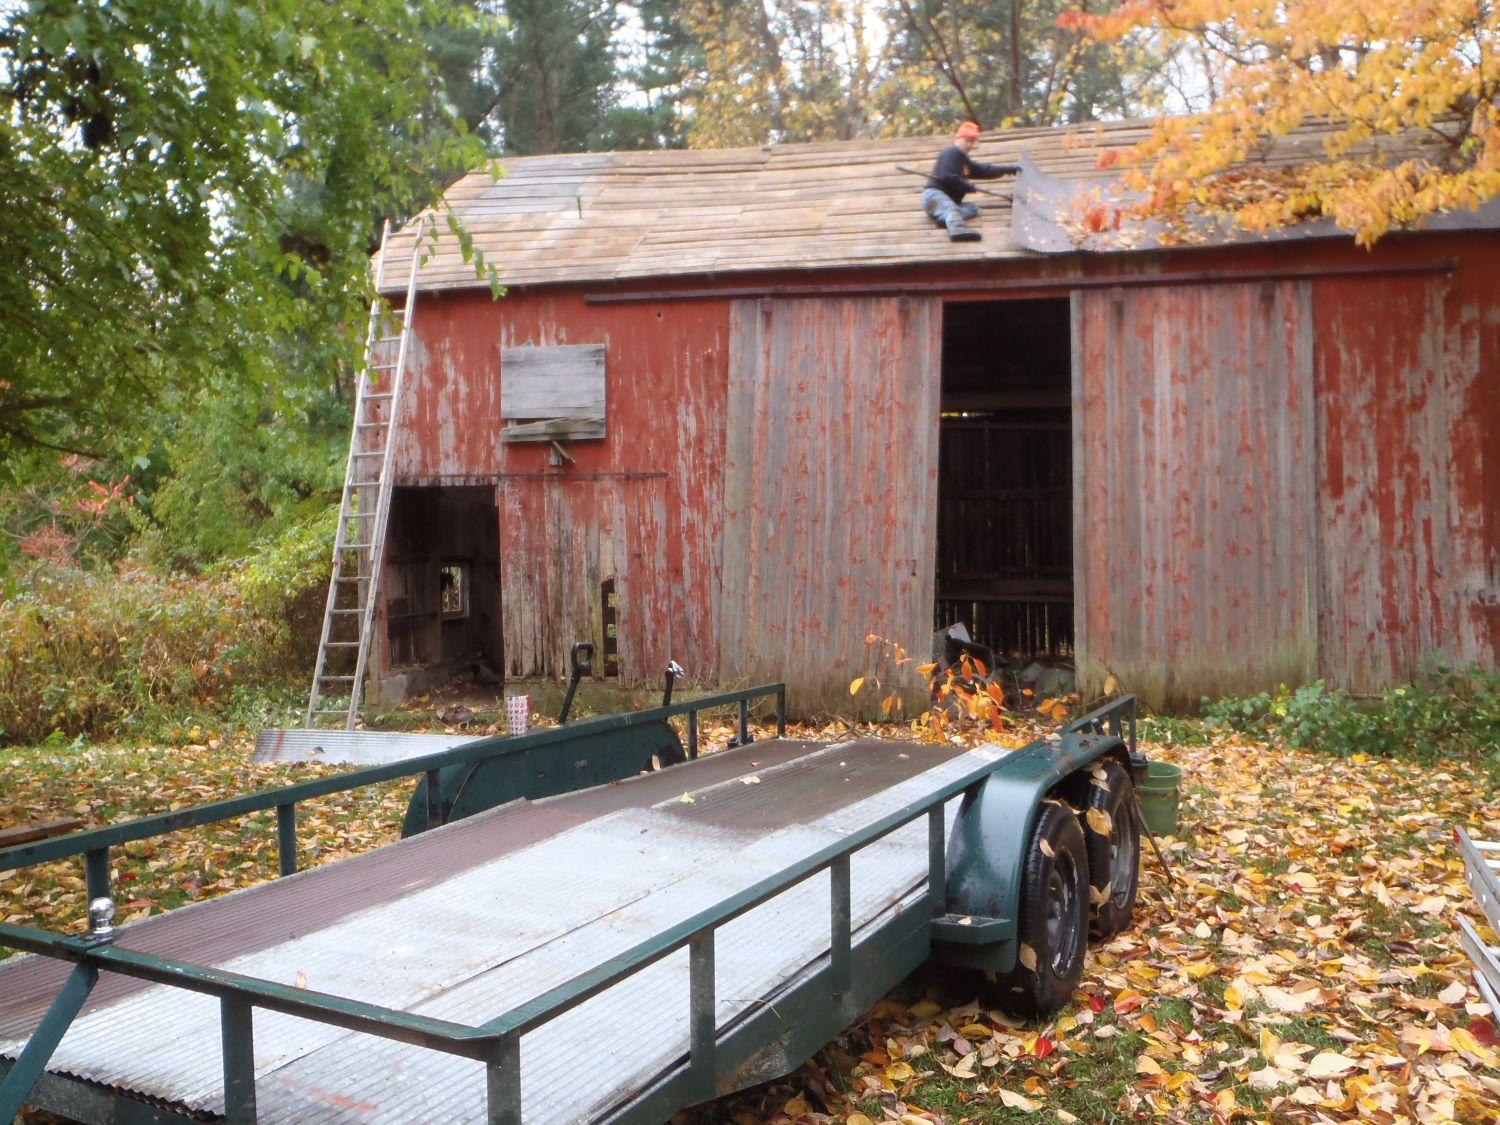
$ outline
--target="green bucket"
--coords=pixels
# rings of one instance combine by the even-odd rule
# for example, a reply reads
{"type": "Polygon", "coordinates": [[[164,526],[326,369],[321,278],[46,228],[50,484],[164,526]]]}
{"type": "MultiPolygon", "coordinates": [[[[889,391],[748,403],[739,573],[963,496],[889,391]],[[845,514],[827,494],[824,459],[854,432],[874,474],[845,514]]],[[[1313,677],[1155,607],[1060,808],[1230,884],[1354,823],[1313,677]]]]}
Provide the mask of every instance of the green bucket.
{"type": "Polygon", "coordinates": [[[1158,836],[1177,835],[1179,827],[1180,786],[1182,775],[1181,767],[1165,762],[1153,761],[1148,763],[1147,774],[1137,790],[1142,817],[1152,833],[1158,836]]]}

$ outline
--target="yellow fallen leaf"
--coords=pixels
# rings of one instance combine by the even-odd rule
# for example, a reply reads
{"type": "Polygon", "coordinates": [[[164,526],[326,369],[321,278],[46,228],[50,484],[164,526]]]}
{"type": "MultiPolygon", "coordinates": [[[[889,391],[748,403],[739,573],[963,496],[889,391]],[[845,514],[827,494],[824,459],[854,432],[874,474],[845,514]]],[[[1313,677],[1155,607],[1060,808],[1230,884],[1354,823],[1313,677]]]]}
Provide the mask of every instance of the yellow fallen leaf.
{"type": "Polygon", "coordinates": [[[1340,1053],[1331,1051],[1323,1051],[1314,1057],[1308,1065],[1307,1076],[1313,1079],[1322,1079],[1340,1076],[1359,1066],[1358,1062],[1340,1053]]]}
{"type": "Polygon", "coordinates": [[[892,1082],[903,1082],[913,1077],[915,1073],[912,1067],[903,1061],[898,1061],[885,1068],[884,1073],[885,1077],[892,1082]]]}
{"type": "Polygon", "coordinates": [[[1244,996],[1242,992],[1232,984],[1225,988],[1224,995],[1224,999],[1225,1003],[1229,1009],[1239,1009],[1243,1007],[1244,1001],[1244,996]]]}
{"type": "Polygon", "coordinates": [[[1112,695],[1117,691],[1119,684],[1117,678],[1111,674],[1105,680],[1102,690],[1104,695],[1112,695]]]}
{"type": "Polygon", "coordinates": [[[1002,1088],[999,1092],[1000,1101],[1007,1107],[1019,1109],[1026,1113],[1034,1112],[1040,1107],[1038,1103],[1021,1095],[1002,1088]]]}
{"type": "Polygon", "coordinates": [[[913,1015],[921,1019],[931,1019],[943,1011],[940,1005],[930,1000],[922,1000],[911,1005],[909,1009],[913,1015]]]}
{"type": "Polygon", "coordinates": [[[1037,968],[1038,961],[1035,949],[1028,944],[1023,943],[1020,947],[1018,954],[1018,959],[1021,964],[1029,970],[1035,972],[1037,968]]]}
{"type": "Polygon", "coordinates": [[[862,1113],[856,1112],[848,1115],[845,1119],[845,1125],[876,1125],[871,1119],[862,1113]]]}
{"type": "Polygon", "coordinates": [[[1112,831],[1112,820],[1109,814],[1103,810],[1091,807],[1087,810],[1085,819],[1090,829],[1098,836],[1109,837],[1112,831]]]}
{"type": "Polygon", "coordinates": [[[1266,986],[1260,990],[1260,997],[1269,1007],[1279,1012],[1290,1014],[1300,1014],[1318,1002],[1320,998],[1318,991],[1314,989],[1299,993],[1291,992],[1272,986],[1266,986]]]}
{"type": "Polygon", "coordinates": [[[1136,1073],[1151,1076],[1163,1075],[1164,1071],[1158,1062],[1148,1055],[1143,1054],[1137,1057],[1135,1067],[1136,1073]]]}
{"type": "Polygon", "coordinates": [[[1165,1089],[1169,1092],[1174,1092],[1193,1081],[1196,1077],[1190,1071],[1179,1071],[1171,1076],[1165,1084],[1165,1089]]]}
{"type": "Polygon", "coordinates": [[[1474,1035],[1465,1028],[1453,1028],[1448,1034],[1448,1044],[1452,1049],[1472,1056],[1488,1065],[1494,1065],[1497,1060],[1496,1052],[1482,1045],[1474,1035]]]}
{"type": "Polygon", "coordinates": [[[963,1037],[970,1040],[993,1037],[994,1032],[989,1026],[974,1023],[966,1023],[958,1029],[963,1037]]]}
{"type": "Polygon", "coordinates": [[[866,677],[857,677],[850,683],[849,690],[850,695],[856,695],[863,685],[866,677]]]}

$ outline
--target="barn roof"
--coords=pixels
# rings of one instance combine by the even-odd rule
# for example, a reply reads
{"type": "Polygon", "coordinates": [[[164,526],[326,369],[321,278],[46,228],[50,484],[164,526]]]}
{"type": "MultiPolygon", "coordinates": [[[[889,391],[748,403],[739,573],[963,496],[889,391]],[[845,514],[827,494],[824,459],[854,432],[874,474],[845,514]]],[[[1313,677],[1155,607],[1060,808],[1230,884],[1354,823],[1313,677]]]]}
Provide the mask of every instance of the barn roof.
{"type": "MultiPolygon", "coordinates": [[[[794,269],[871,267],[1031,257],[1042,242],[1018,243],[1012,227],[1012,179],[984,183],[1002,196],[980,195],[982,242],[954,243],[919,211],[922,178],[901,168],[927,171],[947,136],[708,150],[663,150],[506,158],[498,180],[487,171],[470,172],[448,190],[446,200],[504,286],[611,281],[794,269]]],[[[1100,152],[1127,147],[1148,135],[1150,120],[984,133],[974,155],[985,163],[1025,163],[1021,204],[1098,181],[1100,152]]],[[[419,287],[425,291],[486,285],[461,256],[457,238],[441,223],[435,251],[420,264],[419,287]]],[[[1278,165],[1320,158],[1327,128],[1312,125],[1277,143],[1266,159],[1278,165]]],[[[393,237],[382,289],[405,288],[414,224],[393,237]]]]}

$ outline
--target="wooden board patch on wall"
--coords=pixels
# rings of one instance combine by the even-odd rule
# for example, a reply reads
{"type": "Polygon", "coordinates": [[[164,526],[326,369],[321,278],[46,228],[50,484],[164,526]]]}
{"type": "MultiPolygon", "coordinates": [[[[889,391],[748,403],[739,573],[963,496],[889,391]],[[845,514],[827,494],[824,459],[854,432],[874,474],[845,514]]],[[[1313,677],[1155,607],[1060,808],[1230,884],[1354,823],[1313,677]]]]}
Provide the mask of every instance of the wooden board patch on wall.
{"type": "Polygon", "coordinates": [[[505,347],[501,354],[501,420],[528,423],[502,430],[502,441],[550,441],[562,436],[572,440],[604,437],[605,415],[605,346],[601,344],[505,347]],[[560,431],[556,423],[564,423],[560,431]]]}

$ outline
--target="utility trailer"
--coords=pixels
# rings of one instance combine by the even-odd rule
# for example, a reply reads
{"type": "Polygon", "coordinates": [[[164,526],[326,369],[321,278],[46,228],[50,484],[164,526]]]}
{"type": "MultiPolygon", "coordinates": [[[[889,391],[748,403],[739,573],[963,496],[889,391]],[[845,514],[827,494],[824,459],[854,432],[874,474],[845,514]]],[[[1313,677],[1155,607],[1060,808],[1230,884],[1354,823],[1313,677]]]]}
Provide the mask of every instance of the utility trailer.
{"type": "Polygon", "coordinates": [[[1126,697],[1016,751],[869,739],[830,744],[786,739],[781,684],[459,746],[440,753],[1,851],[0,870],[82,854],[91,898],[89,933],[69,936],[0,924],[0,944],[32,954],[0,963],[0,1121],[26,1101],[87,1122],[594,1121],[650,1122],[796,1068],[929,956],[963,974],[989,1003],[1030,1014],[1062,1004],[1081,976],[1086,940],[1129,925],[1139,873],[1134,701],[1126,697]],[[157,834],[276,809],[282,878],[114,930],[108,891],[110,849],[157,834]],[[297,872],[296,803],[404,775],[418,779],[403,840],[324,866],[297,872]],[[738,704],[739,746],[698,756],[698,713],[738,704]],[[751,741],[749,708],[775,703],[777,737],[751,741]]]}

